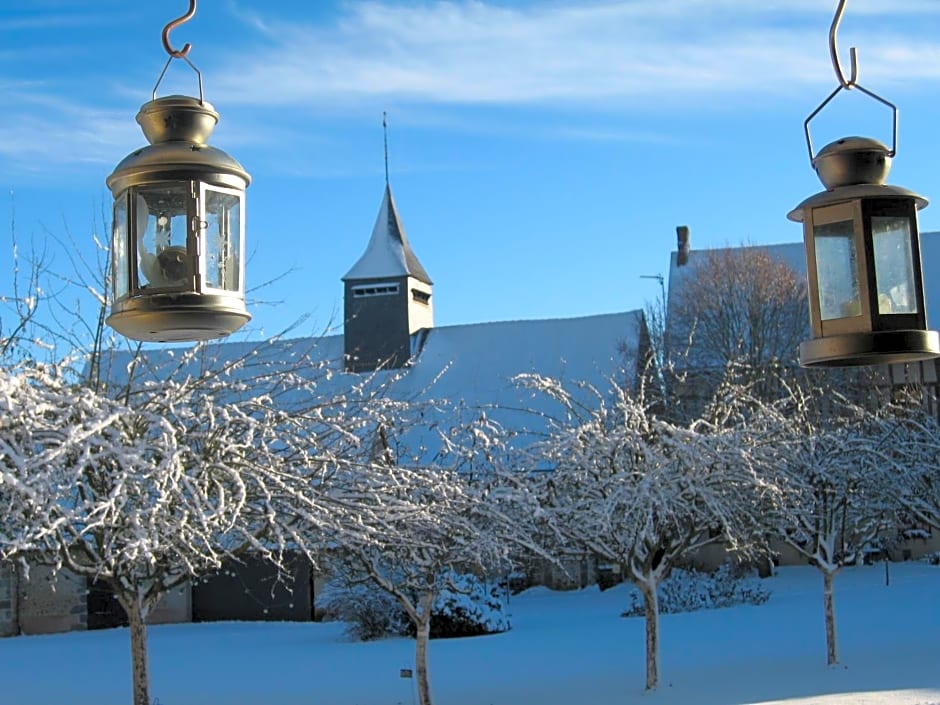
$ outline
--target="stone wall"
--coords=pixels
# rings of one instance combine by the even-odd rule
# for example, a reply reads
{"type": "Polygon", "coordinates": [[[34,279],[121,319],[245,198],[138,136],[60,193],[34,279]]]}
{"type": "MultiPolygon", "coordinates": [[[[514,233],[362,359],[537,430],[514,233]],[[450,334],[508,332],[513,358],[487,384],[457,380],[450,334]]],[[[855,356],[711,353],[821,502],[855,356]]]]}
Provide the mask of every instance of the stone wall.
{"type": "Polygon", "coordinates": [[[152,611],[147,620],[148,624],[186,623],[192,621],[192,594],[190,582],[186,582],[182,585],[171,590],[158,604],[152,611]]]}
{"type": "Polygon", "coordinates": [[[53,633],[85,629],[87,625],[86,594],[86,580],[63,569],[55,578],[51,569],[44,566],[30,566],[28,580],[19,580],[19,598],[18,602],[20,631],[24,634],[34,634],[53,633]]]}
{"type": "Polygon", "coordinates": [[[16,568],[11,564],[0,564],[0,637],[13,635],[18,633],[18,624],[16,616],[16,568]]]}

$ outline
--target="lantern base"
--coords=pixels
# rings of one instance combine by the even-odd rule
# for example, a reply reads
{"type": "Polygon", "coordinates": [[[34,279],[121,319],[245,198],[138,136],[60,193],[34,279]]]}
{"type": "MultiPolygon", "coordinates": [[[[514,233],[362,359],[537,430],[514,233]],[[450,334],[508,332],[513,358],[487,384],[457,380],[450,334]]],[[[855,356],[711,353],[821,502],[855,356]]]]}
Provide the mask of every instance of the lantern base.
{"type": "Polygon", "coordinates": [[[848,334],[818,338],[801,343],[799,351],[800,365],[806,367],[839,367],[907,363],[940,357],[940,335],[937,331],[923,330],[901,330],[848,334]]]}
{"type": "Polygon", "coordinates": [[[166,294],[134,297],[117,301],[112,306],[111,313],[105,321],[120,334],[135,340],[154,342],[193,342],[223,337],[235,332],[251,319],[240,296],[188,294],[166,294]]]}

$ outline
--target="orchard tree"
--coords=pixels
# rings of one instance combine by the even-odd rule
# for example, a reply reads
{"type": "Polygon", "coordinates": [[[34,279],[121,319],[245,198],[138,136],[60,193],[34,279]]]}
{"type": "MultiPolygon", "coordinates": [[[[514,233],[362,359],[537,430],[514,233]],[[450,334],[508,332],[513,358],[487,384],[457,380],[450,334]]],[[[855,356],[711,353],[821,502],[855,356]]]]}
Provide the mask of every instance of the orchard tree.
{"type": "Polygon", "coordinates": [[[336,455],[360,443],[355,421],[381,386],[362,376],[354,389],[339,390],[328,382],[335,371],[303,342],[287,343],[277,338],[252,344],[198,345],[188,350],[146,350],[111,335],[105,325],[110,255],[100,242],[94,262],[70,257],[74,272],[65,276],[49,274],[38,257],[24,275],[14,252],[13,292],[0,292],[0,500],[0,556],[25,567],[41,562],[108,585],[127,614],[130,627],[135,705],[150,705],[145,623],[148,613],[174,586],[220,567],[223,561],[249,551],[270,558],[279,569],[296,524],[314,527],[322,516],[317,494],[307,486],[299,493],[295,468],[330,468],[336,455]],[[44,349],[55,365],[38,365],[35,353],[44,349]],[[39,320],[36,312],[40,300],[52,304],[39,320]],[[52,295],[45,294],[39,280],[55,285],[52,295]]]}
{"type": "Polygon", "coordinates": [[[250,548],[276,560],[285,543],[272,518],[288,489],[279,427],[284,424],[268,399],[262,397],[234,403],[219,402],[207,380],[159,383],[137,391],[132,406],[33,367],[32,372],[6,377],[3,416],[3,484],[13,490],[5,494],[3,551],[7,558],[44,563],[108,585],[129,617],[135,705],[150,705],[146,631],[147,615],[172,588],[203,573],[220,567],[224,559],[250,548]]]}
{"type": "Polygon", "coordinates": [[[940,531],[940,425],[936,417],[921,409],[906,405],[895,409],[892,415],[892,426],[888,431],[891,454],[899,466],[898,475],[898,484],[902,489],[899,496],[902,506],[903,518],[914,524],[940,531]]]}
{"type": "Polygon", "coordinates": [[[527,374],[519,381],[559,403],[564,413],[551,424],[546,439],[536,446],[532,464],[551,468],[542,474],[542,494],[547,521],[568,544],[625,567],[626,577],[638,587],[644,599],[646,632],[646,689],[655,689],[659,683],[659,612],[657,588],[675,566],[707,545],[722,542],[729,550],[755,554],[761,547],[763,531],[762,512],[777,495],[775,487],[756,470],[747,450],[761,440],[747,435],[738,421],[744,409],[745,390],[726,385],[713,400],[708,415],[684,426],[659,417],[641,395],[633,396],[614,384],[607,394],[580,384],[577,395],[555,380],[527,374]],[[584,402],[583,391],[593,392],[594,404],[584,402]]]}
{"type": "MultiPolygon", "coordinates": [[[[248,552],[269,558],[279,570],[297,524],[312,530],[323,517],[315,486],[299,489],[296,467],[324,474],[347,449],[359,447],[358,423],[382,389],[382,383],[363,375],[352,388],[330,384],[335,370],[315,352],[316,342],[273,339],[256,343],[199,344],[190,349],[149,350],[111,337],[104,325],[108,278],[106,268],[75,262],[76,274],[59,280],[65,288],[52,299],[57,306],[46,328],[49,349],[66,355],[53,366],[42,367],[28,360],[5,376],[7,410],[0,422],[0,448],[1,558],[16,560],[18,565],[47,564],[108,585],[127,614],[131,629],[134,705],[150,705],[146,631],[147,615],[178,584],[219,568],[224,561],[248,552]],[[85,317],[83,308],[65,303],[72,286],[93,293],[95,316],[85,317]]],[[[41,327],[34,318],[34,299],[20,296],[8,304],[19,321],[1,341],[3,353],[41,327]]],[[[101,262],[111,261],[100,248],[101,262]]]]}
{"type": "Polygon", "coordinates": [[[878,413],[851,402],[830,389],[816,387],[809,390],[789,385],[789,396],[774,404],[763,406],[765,430],[776,440],[761,447],[763,472],[782,488],[782,501],[775,516],[776,534],[822,573],[827,662],[831,665],[839,661],[834,594],[834,579],[843,567],[861,562],[865,548],[876,542],[885,531],[896,530],[900,520],[900,497],[905,464],[893,451],[896,423],[889,412],[878,413]]]}
{"type": "Polygon", "coordinates": [[[365,447],[369,457],[339,469],[323,485],[324,500],[330,508],[331,535],[325,537],[321,526],[313,526],[309,541],[318,546],[325,538],[335,549],[334,568],[341,566],[348,576],[369,581],[396,601],[415,629],[415,674],[419,705],[432,705],[428,655],[433,605],[444,590],[459,592],[464,589],[457,579],[462,574],[488,575],[505,570],[520,551],[538,551],[530,527],[536,513],[516,478],[502,471],[503,433],[482,414],[463,428],[440,420],[455,417],[438,405],[428,405],[422,413],[412,415],[410,424],[390,415],[375,428],[375,442],[365,447]],[[426,437],[414,445],[394,432],[413,438],[420,434],[417,418],[429,418],[433,441],[426,437]],[[424,453],[428,459],[418,462],[424,453]]]}

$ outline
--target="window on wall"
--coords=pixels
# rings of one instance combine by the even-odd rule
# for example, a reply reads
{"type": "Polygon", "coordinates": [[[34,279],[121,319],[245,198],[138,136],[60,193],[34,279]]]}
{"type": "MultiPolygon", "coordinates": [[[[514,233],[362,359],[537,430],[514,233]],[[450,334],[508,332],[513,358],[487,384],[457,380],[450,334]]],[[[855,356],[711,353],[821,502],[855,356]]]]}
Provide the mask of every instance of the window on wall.
{"type": "Polygon", "coordinates": [[[424,305],[428,305],[431,297],[431,293],[423,291],[416,289],[411,290],[413,300],[419,303],[426,304],[424,305]]]}
{"type": "Polygon", "coordinates": [[[400,291],[398,283],[378,283],[367,285],[357,285],[352,287],[353,296],[357,298],[375,296],[396,295],[400,291]]]}

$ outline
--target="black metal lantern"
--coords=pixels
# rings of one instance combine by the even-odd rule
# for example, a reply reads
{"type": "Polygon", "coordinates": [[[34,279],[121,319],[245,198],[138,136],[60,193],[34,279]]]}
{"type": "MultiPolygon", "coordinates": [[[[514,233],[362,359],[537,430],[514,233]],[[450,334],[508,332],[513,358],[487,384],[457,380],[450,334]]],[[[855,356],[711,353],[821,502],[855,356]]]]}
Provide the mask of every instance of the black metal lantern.
{"type": "Polygon", "coordinates": [[[787,216],[792,220],[802,222],[806,251],[809,307],[813,339],[800,344],[800,363],[804,366],[850,366],[913,362],[940,356],[940,334],[928,330],[922,276],[917,211],[927,205],[927,200],[912,191],[885,183],[896,151],[897,135],[897,107],[857,84],[857,58],[852,48],[852,79],[845,79],[838,62],[834,36],[845,4],[841,1],[830,32],[830,48],[840,85],[806,120],[804,125],[811,161],[826,190],[805,200],[787,216]],[[808,123],[843,89],[857,89],[894,110],[894,145],[891,149],[877,140],[861,137],[843,138],[823,148],[814,157],[808,123]]]}
{"type": "Polygon", "coordinates": [[[195,13],[195,0],[190,0],[190,12],[164,28],[164,45],[170,57],[154,88],[153,99],[142,106],[136,118],[150,144],[123,159],[106,181],[115,199],[112,244],[112,301],[108,324],[128,338],[149,341],[194,341],[226,336],[251,320],[245,306],[244,257],[245,191],[251,179],[243,167],[226,153],[206,143],[220,116],[203,97],[201,74],[186,57],[190,44],[178,52],[170,47],[167,34],[176,25],[187,20],[195,13]],[[199,99],[177,95],[156,98],[157,89],[173,58],[182,58],[196,72],[199,82],[199,99]]]}

